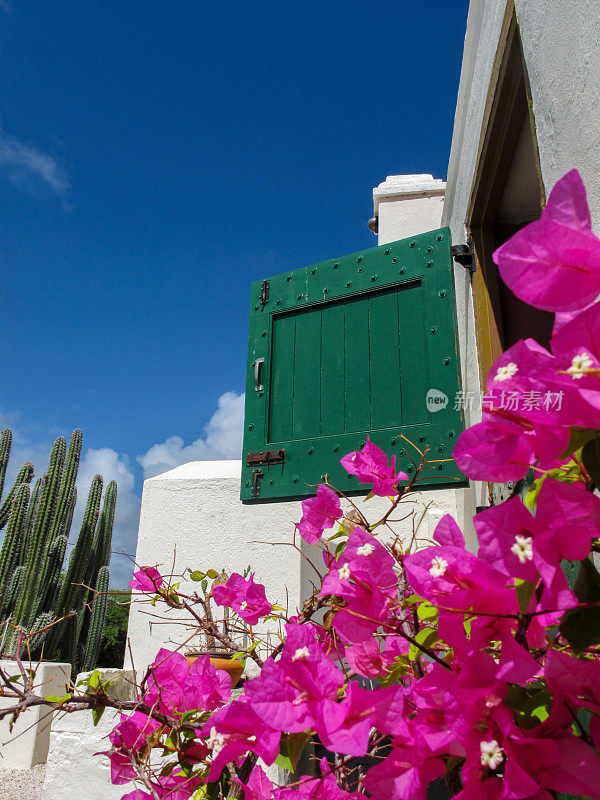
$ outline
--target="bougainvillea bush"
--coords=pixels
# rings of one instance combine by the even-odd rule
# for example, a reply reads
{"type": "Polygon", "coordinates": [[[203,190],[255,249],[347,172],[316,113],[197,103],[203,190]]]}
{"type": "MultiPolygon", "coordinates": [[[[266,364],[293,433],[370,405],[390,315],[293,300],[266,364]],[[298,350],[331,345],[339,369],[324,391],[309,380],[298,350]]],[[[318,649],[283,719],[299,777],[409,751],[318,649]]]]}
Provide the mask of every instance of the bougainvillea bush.
{"type": "MultiPolygon", "coordinates": [[[[284,610],[251,575],[234,574],[201,593],[185,593],[156,567],[141,567],[130,585],[142,598],[190,613],[190,631],[203,631],[255,664],[255,674],[232,699],[230,677],[212,666],[207,654],[189,664],[181,651],[162,649],[141,682],[137,701],[110,701],[96,676],[55,703],[63,712],[90,706],[97,717],[106,705],[123,711],[105,755],[110,759],[113,783],[123,784],[126,800],[245,797],[249,800],[370,797],[380,800],[424,800],[429,783],[444,778],[449,793],[465,800],[548,800],[563,792],[594,799],[600,796],[600,579],[593,558],[600,549],[600,314],[600,242],[592,232],[585,191],[578,173],[572,170],[555,186],[540,220],[524,228],[494,254],[503,280],[522,301],[557,314],[550,351],[531,340],[517,342],[495,362],[488,379],[482,421],[461,434],[453,455],[467,476],[482,481],[516,481],[533,468],[536,478],[524,501],[519,496],[478,513],[473,521],[479,544],[477,555],[466,549],[462,531],[450,516],[442,517],[430,542],[416,528],[409,540],[394,535],[394,525],[433,463],[427,452],[405,443],[416,464],[410,480],[373,442],[341,459],[343,466],[376,495],[389,498],[389,510],[374,522],[365,517],[369,503],[351,501],[325,482],[303,506],[296,534],[321,551],[320,579],[301,609],[284,610]],[[275,786],[264,768],[275,763],[291,769],[286,786],[275,786]],[[320,756],[300,775],[292,772],[308,743],[320,756]],[[234,641],[220,629],[209,604],[226,609],[234,641]],[[277,632],[267,648],[259,633],[261,624],[277,632]],[[564,572],[568,562],[577,567],[578,579],[570,584],[564,572]]],[[[16,715],[37,696],[24,671],[22,680],[3,676],[16,715]]],[[[207,582],[216,572],[192,573],[192,578],[207,582]]]]}

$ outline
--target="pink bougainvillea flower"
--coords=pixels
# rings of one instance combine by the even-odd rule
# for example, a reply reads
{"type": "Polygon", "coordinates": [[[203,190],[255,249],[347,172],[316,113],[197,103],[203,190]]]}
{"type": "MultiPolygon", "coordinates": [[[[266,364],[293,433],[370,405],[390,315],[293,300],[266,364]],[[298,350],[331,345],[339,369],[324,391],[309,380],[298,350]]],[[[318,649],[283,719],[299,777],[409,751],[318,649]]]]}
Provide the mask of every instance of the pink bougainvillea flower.
{"type": "Polygon", "coordinates": [[[575,561],[585,558],[590,551],[592,538],[600,528],[600,499],[572,484],[568,484],[548,478],[543,483],[538,499],[536,516],[532,516],[518,497],[477,514],[474,521],[480,545],[479,556],[497,569],[522,580],[536,582],[539,574],[544,581],[544,590],[537,607],[538,612],[565,609],[576,604],[576,599],[569,588],[561,564],[563,559],[575,561]]]}
{"type": "Polygon", "coordinates": [[[208,777],[208,781],[214,781],[219,777],[225,765],[253,750],[267,765],[273,764],[279,753],[280,733],[267,725],[258,715],[250,703],[239,700],[235,700],[216,711],[208,720],[201,732],[212,752],[212,762],[208,777]]]}
{"type": "Polygon", "coordinates": [[[319,707],[317,722],[317,731],[322,742],[328,749],[345,754],[360,756],[368,750],[368,742],[371,729],[375,728],[382,733],[408,737],[408,727],[403,718],[404,690],[399,686],[388,687],[383,689],[367,690],[355,683],[351,683],[346,687],[344,699],[340,702],[325,699],[319,707]]]}
{"type": "Polygon", "coordinates": [[[109,735],[109,739],[114,747],[135,751],[145,746],[147,739],[160,728],[160,723],[141,712],[136,711],[129,715],[122,713],[120,722],[112,731],[109,735]]]}
{"type": "Polygon", "coordinates": [[[540,219],[531,223],[514,235],[493,254],[503,280],[520,299],[536,307],[550,311],[569,311],[585,307],[600,294],[600,242],[591,229],[591,220],[584,187],[577,170],[572,170],[556,183],[540,219]]]}
{"type": "Polygon", "coordinates": [[[111,774],[111,782],[116,785],[122,785],[128,783],[137,777],[137,773],[132,764],[131,759],[128,755],[118,750],[112,750],[94,754],[97,755],[105,755],[109,758],[111,774]]]}
{"type": "Polygon", "coordinates": [[[323,700],[335,700],[344,680],[344,674],[325,653],[314,629],[307,625],[288,623],[286,627],[287,639],[280,658],[276,663],[271,657],[266,660],[259,676],[245,683],[245,694],[253,709],[269,727],[293,733],[314,729],[323,700]]]}
{"type": "Polygon", "coordinates": [[[532,464],[539,460],[544,466],[555,461],[567,445],[569,436],[568,428],[552,425],[535,424],[524,416],[511,414],[502,410],[485,410],[481,422],[467,429],[459,436],[453,452],[454,459],[463,473],[474,480],[505,482],[518,480],[524,476],[532,464]]]}
{"type": "Polygon", "coordinates": [[[389,800],[425,800],[428,786],[433,780],[445,774],[445,763],[443,759],[432,754],[422,741],[418,740],[407,745],[399,744],[394,746],[390,754],[380,763],[370,768],[364,782],[365,789],[377,798],[389,798],[389,800]]]}
{"type": "Polygon", "coordinates": [[[350,536],[343,552],[336,560],[325,554],[329,570],[323,581],[320,596],[335,595],[343,598],[347,605],[343,610],[337,612],[333,619],[334,628],[346,642],[359,642],[369,638],[387,616],[390,601],[397,597],[397,577],[394,570],[394,559],[386,549],[371,533],[357,527],[350,536]]]}
{"type": "Polygon", "coordinates": [[[379,641],[373,637],[360,642],[346,648],[346,658],[351,669],[358,674],[369,679],[374,679],[384,674],[384,663],[380,651],[379,641]]]}
{"type": "Polygon", "coordinates": [[[395,472],[396,456],[392,456],[390,462],[383,450],[371,442],[367,435],[367,441],[362,450],[352,452],[342,458],[341,463],[348,473],[357,476],[360,482],[373,485],[373,494],[379,496],[393,496],[398,494],[397,485],[400,481],[408,480],[408,475],[403,472],[395,472]]]}
{"type": "Polygon", "coordinates": [[[246,784],[242,783],[238,778],[234,777],[234,780],[240,784],[244,790],[244,800],[271,800],[274,788],[272,783],[260,765],[255,765],[246,784]]]}
{"type": "MultiPolygon", "coordinates": [[[[568,430],[565,424],[565,411],[578,396],[569,382],[559,379],[556,358],[531,338],[517,343],[496,360],[489,373],[482,421],[463,432],[457,441],[453,455],[460,469],[472,479],[504,482],[517,480],[525,475],[531,464],[537,461],[543,466],[555,461],[568,444],[568,430]]],[[[572,424],[582,424],[578,417],[572,424]]]]}
{"type": "Polygon", "coordinates": [[[259,619],[271,613],[272,606],[267,600],[264,585],[254,583],[254,572],[247,580],[237,573],[233,573],[225,584],[218,584],[213,587],[212,594],[217,605],[230,607],[245,621],[250,625],[256,625],[259,619]]]}
{"type": "Polygon", "coordinates": [[[334,527],[335,522],[342,517],[341,505],[337,494],[326,485],[322,484],[317,489],[316,496],[302,501],[303,516],[300,522],[296,526],[302,538],[310,544],[315,544],[321,537],[324,530],[334,527]]]}
{"type": "Polygon", "coordinates": [[[150,675],[147,682],[148,689],[144,697],[144,701],[148,707],[157,706],[158,710],[166,714],[180,714],[194,709],[212,710],[220,706],[229,699],[231,692],[231,678],[225,671],[215,669],[211,664],[209,656],[202,655],[190,666],[186,658],[179,653],[161,649],[150,669],[150,675]]]}
{"type": "Polygon", "coordinates": [[[455,650],[455,659],[460,655],[467,656],[478,648],[488,646],[491,641],[504,639],[510,633],[518,607],[515,589],[510,577],[461,547],[448,545],[425,548],[404,558],[404,565],[409,584],[417,594],[427,599],[440,610],[438,626],[441,638],[455,650]],[[461,615],[455,612],[470,612],[475,615],[470,624],[470,634],[467,639],[461,615]]]}
{"type": "Polygon", "coordinates": [[[548,686],[556,699],[567,700],[572,708],[584,707],[600,714],[600,663],[596,660],[584,660],[550,648],[546,656],[544,676],[548,686]]]}
{"type": "Polygon", "coordinates": [[[158,570],[153,567],[146,566],[135,572],[132,579],[127,584],[132,590],[146,592],[157,592],[163,584],[163,579],[158,570]]]}

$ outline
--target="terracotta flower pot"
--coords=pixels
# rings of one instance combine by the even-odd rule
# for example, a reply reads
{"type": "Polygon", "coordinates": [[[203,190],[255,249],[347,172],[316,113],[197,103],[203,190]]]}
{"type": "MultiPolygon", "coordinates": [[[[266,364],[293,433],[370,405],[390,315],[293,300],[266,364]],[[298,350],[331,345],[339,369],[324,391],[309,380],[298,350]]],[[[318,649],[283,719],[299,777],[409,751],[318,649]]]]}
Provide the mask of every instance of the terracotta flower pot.
{"type": "Polygon", "coordinates": [[[201,655],[209,654],[211,665],[220,670],[227,672],[230,676],[232,689],[237,686],[241,678],[244,668],[243,664],[237,659],[232,659],[231,654],[221,651],[214,651],[206,653],[194,652],[186,655],[186,659],[190,665],[201,655]]]}

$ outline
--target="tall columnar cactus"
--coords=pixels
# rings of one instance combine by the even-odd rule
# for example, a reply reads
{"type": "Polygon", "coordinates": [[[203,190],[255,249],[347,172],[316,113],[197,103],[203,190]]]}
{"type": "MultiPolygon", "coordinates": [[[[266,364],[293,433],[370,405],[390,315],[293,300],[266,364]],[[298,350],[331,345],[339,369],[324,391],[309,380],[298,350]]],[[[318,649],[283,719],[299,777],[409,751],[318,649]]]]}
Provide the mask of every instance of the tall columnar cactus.
{"type": "Polygon", "coordinates": [[[95,667],[100,649],[101,636],[105,618],[108,598],[109,574],[109,568],[106,566],[102,566],[99,571],[97,580],[95,584],[96,593],[92,605],[91,614],[83,661],[83,666],[84,670],[90,670],[95,667]]]}
{"type": "MultiPolygon", "coordinates": [[[[97,657],[106,609],[112,536],[117,488],[114,480],[107,486],[101,515],[102,477],[97,474],[92,481],[81,527],[65,572],[63,568],[77,494],[75,486],[82,444],[81,430],[72,433],[68,449],[62,436],[52,446],[47,473],[37,480],[31,493],[28,485],[33,477],[33,467],[29,462],[23,466],[5,500],[0,503],[0,528],[7,526],[0,554],[0,651],[7,655],[15,655],[20,631],[29,635],[29,647],[48,660],[69,660],[77,670],[85,662],[91,670],[97,657]]],[[[9,430],[0,433],[0,498],[3,489],[10,452],[12,436],[9,430]]]]}

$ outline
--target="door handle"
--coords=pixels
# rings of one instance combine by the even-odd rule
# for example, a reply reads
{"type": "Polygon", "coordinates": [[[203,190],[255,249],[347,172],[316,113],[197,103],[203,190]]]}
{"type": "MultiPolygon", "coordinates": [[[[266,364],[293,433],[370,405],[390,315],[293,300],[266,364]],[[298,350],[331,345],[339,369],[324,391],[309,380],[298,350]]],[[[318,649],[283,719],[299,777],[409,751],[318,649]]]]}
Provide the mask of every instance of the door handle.
{"type": "Polygon", "coordinates": [[[254,367],[255,391],[263,391],[263,386],[260,381],[260,375],[261,367],[265,360],[263,357],[255,359],[254,367]]]}

